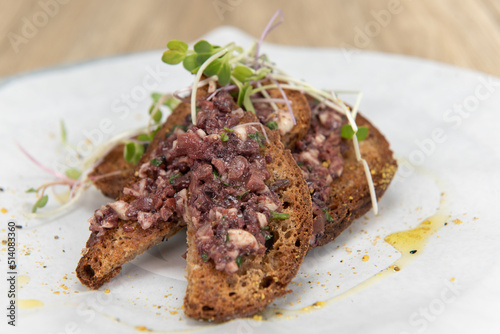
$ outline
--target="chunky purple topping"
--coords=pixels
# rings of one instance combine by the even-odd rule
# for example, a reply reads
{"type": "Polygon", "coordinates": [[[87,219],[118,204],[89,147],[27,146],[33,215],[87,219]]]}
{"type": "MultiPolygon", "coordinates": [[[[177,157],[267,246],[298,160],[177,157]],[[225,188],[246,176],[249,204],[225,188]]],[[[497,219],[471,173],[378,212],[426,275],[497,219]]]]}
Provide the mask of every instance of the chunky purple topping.
{"type": "Polygon", "coordinates": [[[328,211],[328,205],[331,192],[331,184],[334,178],[338,177],[342,174],[344,163],[343,154],[347,150],[347,146],[345,142],[341,137],[341,128],[346,122],[341,114],[314,100],[309,98],[309,102],[311,110],[311,125],[306,135],[303,140],[298,142],[292,153],[301,170],[308,185],[311,196],[313,207],[313,233],[310,243],[312,247],[316,246],[323,236],[326,222],[333,220],[328,211]]]}
{"type": "MultiPolygon", "coordinates": [[[[268,222],[282,211],[280,200],[274,191],[290,183],[282,179],[269,189],[265,183],[270,177],[266,165],[272,161],[271,157],[262,155],[262,147],[266,144],[263,135],[252,125],[239,124],[243,111],[235,106],[232,98],[227,92],[220,92],[210,101],[202,100],[199,104],[200,109],[197,115],[197,127],[187,121],[162,140],[155,151],[151,153],[149,161],[140,166],[138,173],[139,181],[124,189],[124,194],[134,196],[134,200],[129,203],[120,200],[109,204],[96,211],[90,220],[91,230],[103,235],[107,229],[116,227],[119,219],[137,221],[143,229],[169,222],[176,222],[180,217],[192,223],[196,231],[194,240],[204,261],[213,260],[217,269],[232,273],[237,271],[243,257],[248,254],[262,255],[265,251],[265,241],[273,237],[268,230],[268,222]]],[[[132,226],[126,225],[128,230],[133,230],[132,226]]]]}

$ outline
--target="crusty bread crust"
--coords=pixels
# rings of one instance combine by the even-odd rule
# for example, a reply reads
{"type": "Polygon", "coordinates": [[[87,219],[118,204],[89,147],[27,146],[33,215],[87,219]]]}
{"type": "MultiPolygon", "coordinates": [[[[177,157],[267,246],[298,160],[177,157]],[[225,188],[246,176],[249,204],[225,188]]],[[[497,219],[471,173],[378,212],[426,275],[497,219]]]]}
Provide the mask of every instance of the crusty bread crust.
{"type": "MultiPolygon", "coordinates": [[[[126,221],[120,220],[117,227],[109,230],[102,237],[97,237],[97,232],[92,232],[87,242],[81,258],[77,266],[76,271],[77,276],[83,284],[93,289],[97,289],[119,273],[122,265],[130,261],[148,249],[175,234],[186,225],[181,220],[159,224],[148,229],[144,230],[137,221],[126,221]],[[123,228],[124,223],[134,228],[133,232],[125,232],[123,228]]],[[[156,148],[159,140],[163,138],[175,125],[182,124],[187,116],[190,114],[190,104],[185,103],[181,103],[172,113],[157,134],[140,161],[135,167],[135,171],[145,162],[149,159],[149,153],[156,148]]],[[[132,184],[139,180],[134,173],[128,180],[128,184],[132,184]]],[[[123,194],[118,197],[127,202],[129,202],[134,199],[123,194]]],[[[123,188],[121,185],[120,193],[123,188]]]]}
{"type": "MultiPolygon", "coordinates": [[[[184,301],[184,311],[187,316],[199,319],[205,319],[218,322],[240,317],[251,315],[266,307],[274,299],[288,292],[286,288],[290,281],[296,274],[307,252],[309,242],[312,232],[312,210],[311,201],[307,186],[300,170],[293,158],[289,150],[284,150],[278,132],[266,129],[270,142],[266,144],[265,153],[271,155],[272,163],[267,165],[272,177],[267,181],[268,186],[281,179],[288,179],[292,183],[284,189],[277,192],[283,202],[284,212],[289,214],[289,219],[284,220],[276,219],[269,221],[270,231],[274,236],[272,245],[267,250],[264,257],[247,256],[238,272],[232,275],[216,270],[213,263],[203,261],[194,242],[195,229],[189,221],[187,236],[188,243],[187,264],[187,277],[188,283],[186,295],[184,301]]],[[[255,121],[254,115],[248,114],[240,123],[245,123],[255,121]]]]}
{"type": "MultiPolygon", "coordinates": [[[[317,246],[322,246],[332,241],[356,219],[362,216],[371,209],[372,205],[367,182],[363,167],[356,159],[352,141],[348,140],[349,149],[344,155],[345,165],[341,176],[334,179],[331,186],[332,192],[330,197],[329,212],[333,219],[333,221],[326,224],[325,229],[325,234],[319,242],[317,246]]],[[[358,113],[356,120],[357,126],[365,126],[369,128],[369,133],[367,138],[359,143],[361,155],[367,162],[370,168],[372,177],[375,187],[377,197],[380,201],[396,172],[397,168],[397,162],[393,159],[393,154],[386,139],[377,128],[364,117],[358,113]]]]}

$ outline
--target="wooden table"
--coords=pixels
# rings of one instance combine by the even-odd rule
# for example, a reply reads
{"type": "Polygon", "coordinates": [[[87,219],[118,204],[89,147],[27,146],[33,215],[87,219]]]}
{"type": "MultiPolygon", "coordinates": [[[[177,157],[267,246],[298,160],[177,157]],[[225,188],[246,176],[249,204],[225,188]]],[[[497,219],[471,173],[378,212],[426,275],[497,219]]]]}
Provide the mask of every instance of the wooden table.
{"type": "Polygon", "coordinates": [[[179,39],[190,42],[219,25],[233,25],[258,38],[269,19],[278,8],[284,9],[285,22],[266,39],[270,42],[294,45],[342,47],[402,54],[432,59],[500,76],[500,1],[492,0],[316,0],[309,1],[288,0],[195,0],[191,1],[159,0],[31,0],[11,1],[1,0],[0,9],[0,77],[50,66],[118,54],[161,48],[171,39],[179,39]]]}

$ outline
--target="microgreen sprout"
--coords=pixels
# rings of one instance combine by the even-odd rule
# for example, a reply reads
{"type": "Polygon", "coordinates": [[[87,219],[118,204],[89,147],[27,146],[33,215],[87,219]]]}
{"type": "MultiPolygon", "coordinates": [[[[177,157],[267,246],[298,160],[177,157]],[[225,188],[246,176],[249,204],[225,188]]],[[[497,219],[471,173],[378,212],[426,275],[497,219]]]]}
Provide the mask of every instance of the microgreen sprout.
{"type": "Polygon", "coordinates": [[[239,255],[236,259],[236,261],[235,261],[238,267],[241,267],[243,258],[240,256],[239,255]]]}

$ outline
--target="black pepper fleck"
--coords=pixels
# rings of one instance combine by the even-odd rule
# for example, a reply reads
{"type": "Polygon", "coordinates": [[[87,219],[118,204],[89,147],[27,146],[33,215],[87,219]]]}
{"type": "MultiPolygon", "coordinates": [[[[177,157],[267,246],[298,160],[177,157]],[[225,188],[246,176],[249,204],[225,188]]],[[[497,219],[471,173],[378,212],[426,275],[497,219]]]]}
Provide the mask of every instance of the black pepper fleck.
{"type": "Polygon", "coordinates": [[[408,253],[413,254],[414,254],[418,251],[416,250],[412,250],[408,253]]]}

